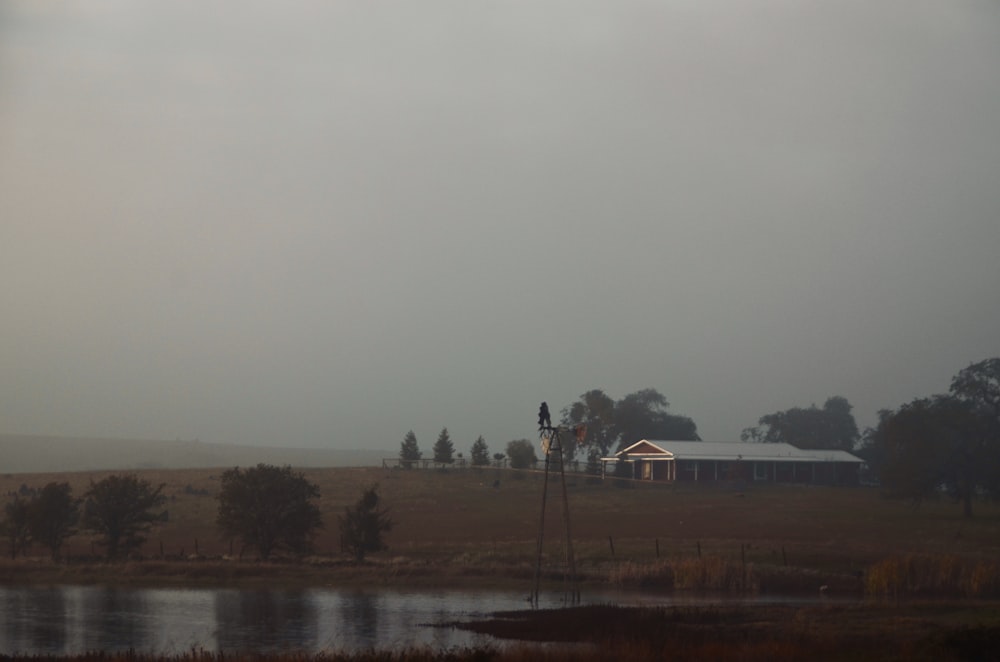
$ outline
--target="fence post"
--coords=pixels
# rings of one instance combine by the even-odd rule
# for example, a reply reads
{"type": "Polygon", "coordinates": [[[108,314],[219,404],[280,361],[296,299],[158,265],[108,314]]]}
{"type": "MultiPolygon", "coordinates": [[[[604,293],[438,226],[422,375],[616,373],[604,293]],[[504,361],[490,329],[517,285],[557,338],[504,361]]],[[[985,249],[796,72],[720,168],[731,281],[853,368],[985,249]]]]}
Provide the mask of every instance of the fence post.
{"type": "Polygon", "coordinates": [[[612,559],[615,560],[615,550],[612,536],[610,534],[608,537],[610,549],[612,555],[612,559]]]}
{"type": "Polygon", "coordinates": [[[747,589],[747,568],[745,551],[745,547],[744,543],[741,543],[741,550],[742,572],[742,589],[745,590],[747,589]]]}

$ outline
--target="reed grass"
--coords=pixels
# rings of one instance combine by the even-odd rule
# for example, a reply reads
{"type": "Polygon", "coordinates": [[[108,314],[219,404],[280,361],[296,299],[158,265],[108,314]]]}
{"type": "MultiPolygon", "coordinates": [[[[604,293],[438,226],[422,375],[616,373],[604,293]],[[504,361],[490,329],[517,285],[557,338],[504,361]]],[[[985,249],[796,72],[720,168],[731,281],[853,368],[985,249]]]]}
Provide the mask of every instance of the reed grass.
{"type": "Polygon", "coordinates": [[[865,589],[866,595],[878,599],[924,597],[959,597],[984,599],[1000,597],[1000,563],[994,560],[965,558],[954,555],[924,555],[908,554],[889,557],[870,566],[866,572],[865,589]]]}
{"type": "Polygon", "coordinates": [[[759,583],[752,563],[735,563],[725,558],[713,555],[700,558],[683,558],[645,562],[623,562],[614,566],[609,572],[609,582],[620,587],[671,590],[754,592],[759,589],[759,583]]]}

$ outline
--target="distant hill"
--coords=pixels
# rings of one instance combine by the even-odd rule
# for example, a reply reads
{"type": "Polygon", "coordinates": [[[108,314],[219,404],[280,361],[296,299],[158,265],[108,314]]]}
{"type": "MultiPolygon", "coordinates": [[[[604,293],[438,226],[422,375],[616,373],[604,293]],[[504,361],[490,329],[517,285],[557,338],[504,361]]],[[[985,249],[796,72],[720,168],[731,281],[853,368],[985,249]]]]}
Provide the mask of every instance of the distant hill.
{"type": "Polygon", "coordinates": [[[205,468],[247,466],[263,463],[301,467],[378,466],[383,458],[396,456],[397,451],[381,450],[354,450],[260,447],[189,441],[169,441],[60,437],[0,434],[0,473],[37,473],[67,471],[118,470],[160,468],[205,468]]]}

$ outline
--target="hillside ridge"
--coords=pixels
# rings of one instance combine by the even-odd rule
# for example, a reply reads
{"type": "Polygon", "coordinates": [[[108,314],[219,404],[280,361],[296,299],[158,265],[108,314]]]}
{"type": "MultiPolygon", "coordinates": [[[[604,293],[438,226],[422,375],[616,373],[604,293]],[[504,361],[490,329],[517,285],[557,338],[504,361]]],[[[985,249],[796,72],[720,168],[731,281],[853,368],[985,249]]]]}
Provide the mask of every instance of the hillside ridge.
{"type": "Polygon", "coordinates": [[[150,469],[185,469],[245,466],[263,463],[301,467],[327,467],[378,466],[382,458],[394,456],[396,452],[382,449],[343,449],[263,447],[205,442],[197,440],[160,440],[0,434],[0,473],[38,473],[72,471],[150,469]]]}

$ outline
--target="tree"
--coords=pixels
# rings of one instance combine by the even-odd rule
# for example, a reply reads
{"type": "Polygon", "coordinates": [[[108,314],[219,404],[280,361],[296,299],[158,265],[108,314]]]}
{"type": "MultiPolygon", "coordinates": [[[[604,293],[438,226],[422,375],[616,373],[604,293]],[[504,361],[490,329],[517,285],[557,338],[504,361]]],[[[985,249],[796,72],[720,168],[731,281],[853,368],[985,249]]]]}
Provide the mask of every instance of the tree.
{"type": "Polygon", "coordinates": [[[164,483],[155,488],[147,481],[140,479],[134,474],[110,475],[95,484],[92,480],[86,493],[82,520],[84,527],[99,534],[102,538],[99,544],[106,548],[107,558],[113,560],[138,548],[146,539],[144,534],[150,529],[153,523],[162,519],[162,514],[154,511],[165,503],[166,498],[162,493],[164,483]]]}
{"type": "Polygon", "coordinates": [[[875,462],[883,485],[890,495],[903,496],[916,501],[946,494],[962,504],[964,516],[971,517],[973,501],[979,497],[1000,498],[1000,359],[992,358],[969,366],[958,373],[952,380],[949,394],[914,400],[895,411],[880,411],[878,427],[866,432],[864,454],[875,462]]]}
{"type": "Polygon", "coordinates": [[[60,551],[66,539],[76,532],[74,528],[79,518],[79,501],[72,497],[72,489],[68,483],[49,482],[29,504],[29,526],[32,539],[48,549],[54,562],[58,560],[60,551]]]}
{"type": "Polygon", "coordinates": [[[852,407],[846,398],[839,396],[834,396],[827,399],[822,409],[818,408],[814,405],[808,408],[794,408],[762,416],[758,421],[758,426],[744,429],[740,436],[744,442],[787,443],[802,449],[827,449],[851,451],[858,442],[860,437],[856,422],[851,412],[852,407]]]}
{"type": "Polygon", "coordinates": [[[451,464],[454,460],[454,446],[446,427],[445,426],[440,433],[438,438],[433,447],[433,458],[435,463],[451,464]]]}
{"type": "Polygon", "coordinates": [[[945,493],[962,503],[964,516],[972,516],[972,502],[977,493],[996,492],[996,452],[982,445],[982,421],[969,403],[948,395],[939,395],[915,400],[883,418],[873,436],[884,456],[880,474],[881,482],[890,495],[909,498],[916,502],[945,493]]]}
{"type": "Polygon", "coordinates": [[[862,469],[870,476],[877,479],[881,474],[886,462],[886,452],[885,445],[880,435],[887,420],[895,413],[891,410],[883,409],[877,412],[878,423],[875,428],[867,427],[861,438],[860,444],[853,453],[865,461],[865,465],[862,469]]]}
{"type": "Polygon", "coordinates": [[[959,372],[951,382],[950,391],[955,397],[972,403],[983,411],[983,415],[991,417],[1000,425],[1000,358],[990,358],[971,365],[959,372]]]}
{"type": "Polygon", "coordinates": [[[482,435],[480,435],[473,444],[470,451],[471,464],[474,466],[488,466],[490,463],[490,456],[488,447],[482,435]]]}
{"type": "Polygon", "coordinates": [[[343,548],[354,556],[356,562],[362,562],[367,552],[377,552],[386,549],[382,534],[391,530],[393,523],[386,509],[380,505],[381,500],[378,491],[378,484],[364,489],[358,502],[352,507],[346,507],[343,514],[339,519],[339,528],[343,548]]]}
{"type": "MultiPolygon", "coordinates": [[[[673,440],[700,440],[695,423],[691,418],[669,413],[669,404],[665,397],[655,389],[647,388],[629,394],[616,402],[598,388],[582,394],[577,402],[562,410],[562,425],[567,427],[586,426],[586,434],[582,446],[587,449],[588,463],[594,457],[606,457],[613,450],[620,449],[643,438],[673,440]]],[[[567,459],[574,458],[576,448],[571,439],[563,448],[570,450],[567,459]]]]}
{"type": "Polygon", "coordinates": [[[537,460],[534,447],[532,443],[526,439],[512,440],[507,445],[507,455],[510,460],[510,464],[511,468],[520,469],[528,468],[534,465],[537,460]]]}
{"type": "Polygon", "coordinates": [[[419,449],[416,436],[411,429],[404,437],[404,440],[402,441],[399,456],[402,466],[408,469],[412,468],[413,464],[421,459],[422,453],[419,449]]]}
{"type": "MultiPolygon", "coordinates": [[[[579,400],[562,410],[562,425],[572,428],[581,425],[586,426],[586,435],[582,445],[588,448],[597,449],[601,456],[607,455],[617,441],[615,425],[615,401],[599,389],[593,389],[581,395],[579,400]]],[[[575,455],[575,444],[569,442],[568,447],[571,451],[566,459],[570,461],[575,455]]]]}
{"type": "Polygon", "coordinates": [[[665,397],[655,389],[647,388],[627,395],[615,404],[615,424],[614,428],[618,441],[619,450],[643,438],[682,441],[700,441],[694,421],[687,417],[668,413],[669,404],[665,397]]]}
{"type": "Polygon", "coordinates": [[[290,466],[279,467],[263,464],[243,470],[237,467],[222,473],[217,524],[224,536],[239,539],[244,546],[256,549],[261,559],[267,562],[275,550],[284,549],[301,555],[311,550],[315,533],[323,526],[319,508],[313,501],[321,496],[318,486],[308,481],[302,473],[294,472],[290,466]]]}
{"type": "Polygon", "coordinates": [[[31,539],[30,532],[29,502],[20,496],[15,494],[14,500],[6,504],[4,509],[5,517],[2,523],[2,530],[9,542],[11,559],[16,559],[18,554],[24,554],[30,546],[31,539]]]}

